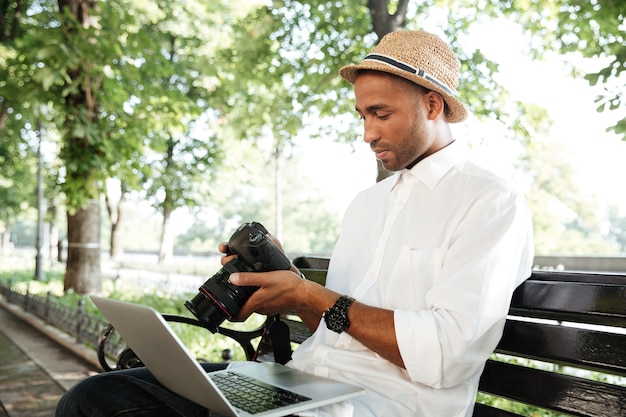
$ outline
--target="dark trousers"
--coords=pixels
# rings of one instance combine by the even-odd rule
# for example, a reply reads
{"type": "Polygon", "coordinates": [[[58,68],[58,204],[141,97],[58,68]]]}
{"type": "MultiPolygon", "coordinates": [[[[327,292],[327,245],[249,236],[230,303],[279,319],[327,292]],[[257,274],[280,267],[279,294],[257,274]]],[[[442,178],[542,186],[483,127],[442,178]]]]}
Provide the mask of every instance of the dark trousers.
{"type": "MultiPolygon", "coordinates": [[[[141,417],[168,417],[172,416],[197,417],[217,416],[217,414],[182,397],[163,387],[146,368],[134,368],[132,369],[103,373],[89,377],[75,385],[62,397],[57,406],[56,417],[128,417],[132,416],[141,417]]],[[[207,372],[224,369],[228,364],[202,364],[207,372]]]]}

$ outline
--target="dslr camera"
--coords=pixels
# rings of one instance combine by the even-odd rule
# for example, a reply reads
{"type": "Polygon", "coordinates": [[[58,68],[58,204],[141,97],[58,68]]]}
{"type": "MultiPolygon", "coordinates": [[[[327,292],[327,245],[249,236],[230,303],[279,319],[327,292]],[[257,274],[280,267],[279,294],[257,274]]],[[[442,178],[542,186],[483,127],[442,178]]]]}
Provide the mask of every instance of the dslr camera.
{"type": "Polygon", "coordinates": [[[231,319],[240,309],[247,300],[258,288],[253,286],[237,286],[229,282],[229,275],[236,272],[264,272],[276,270],[290,270],[291,262],[286,256],[273,242],[264,226],[257,222],[251,222],[240,225],[228,241],[228,253],[237,255],[201,286],[197,295],[190,301],[186,301],[185,305],[199,321],[203,323],[212,333],[216,333],[219,325],[226,319],[231,319]]]}

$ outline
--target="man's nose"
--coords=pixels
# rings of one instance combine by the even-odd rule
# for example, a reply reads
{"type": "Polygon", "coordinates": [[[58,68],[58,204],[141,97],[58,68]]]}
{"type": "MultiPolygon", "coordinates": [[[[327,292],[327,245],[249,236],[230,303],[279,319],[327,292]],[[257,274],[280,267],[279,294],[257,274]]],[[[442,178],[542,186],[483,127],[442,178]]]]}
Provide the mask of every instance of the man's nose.
{"type": "Polygon", "coordinates": [[[364,142],[369,144],[379,138],[379,133],[372,122],[368,122],[367,119],[364,122],[363,138],[364,142]]]}

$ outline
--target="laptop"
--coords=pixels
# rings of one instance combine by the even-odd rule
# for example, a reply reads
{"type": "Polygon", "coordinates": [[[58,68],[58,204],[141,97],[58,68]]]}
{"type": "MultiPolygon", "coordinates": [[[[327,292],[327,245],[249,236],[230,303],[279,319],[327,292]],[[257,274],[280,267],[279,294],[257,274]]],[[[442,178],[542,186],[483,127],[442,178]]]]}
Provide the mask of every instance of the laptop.
{"type": "Polygon", "coordinates": [[[162,385],[174,392],[200,405],[229,417],[280,417],[341,401],[363,394],[363,388],[349,384],[313,375],[274,363],[246,362],[232,369],[208,373],[203,369],[163,318],[161,314],[151,307],[91,295],[92,300],[146,366],[162,385]],[[281,398],[287,397],[289,403],[274,409],[251,409],[262,405],[262,400],[253,400],[252,405],[238,403],[247,396],[240,394],[229,394],[224,389],[218,388],[218,384],[229,383],[220,380],[235,378],[234,385],[238,388],[251,384],[254,389],[269,388],[274,391],[274,395],[281,398]]]}

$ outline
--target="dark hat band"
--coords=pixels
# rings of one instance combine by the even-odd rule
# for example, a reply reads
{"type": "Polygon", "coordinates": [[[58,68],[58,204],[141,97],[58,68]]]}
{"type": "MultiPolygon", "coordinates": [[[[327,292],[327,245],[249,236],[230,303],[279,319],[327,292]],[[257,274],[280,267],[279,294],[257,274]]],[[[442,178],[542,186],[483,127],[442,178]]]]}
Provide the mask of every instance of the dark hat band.
{"type": "Polygon", "coordinates": [[[426,74],[423,70],[417,69],[407,64],[384,55],[376,54],[369,54],[363,60],[373,60],[382,62],[404,71],[417,75],[436,85],[445,92],[453,97],[455,94],[451,89],[442,83],[438,80],[426,74]]]}

